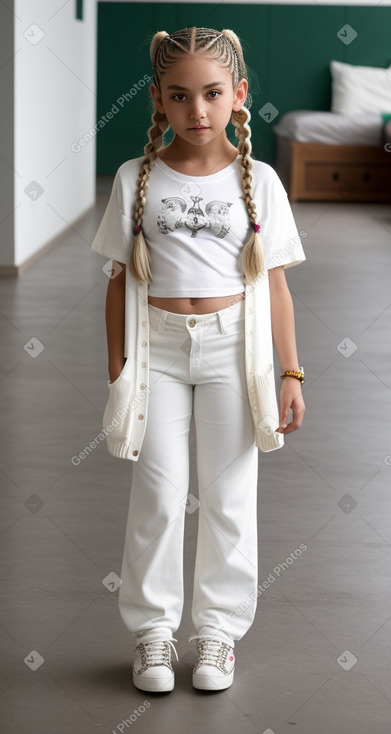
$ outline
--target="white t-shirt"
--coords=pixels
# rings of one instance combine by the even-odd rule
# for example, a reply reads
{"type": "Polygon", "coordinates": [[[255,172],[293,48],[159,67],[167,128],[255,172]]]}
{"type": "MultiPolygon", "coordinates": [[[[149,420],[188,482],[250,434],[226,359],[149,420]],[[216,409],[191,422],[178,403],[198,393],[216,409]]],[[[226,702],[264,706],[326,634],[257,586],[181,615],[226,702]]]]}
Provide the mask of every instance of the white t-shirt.
{"type": "MultiPolygon", "coordinates": [[[[244,291],[244,276],[241,266],[241,252],[252,231],[245,205],[241,182],[240,155],[234,162],[219,172],[204,176],[190,176],[177,172],[158,158],[154,163],[150,175],[143,220],[143,232],[150,251],[152,277],[148,292],[150,296],[167,297],[207,297],[231,295],[244,291]]],[[[305,257],[286,192],[275,170],[268,164],[252,159],[253,194],[267,269],[281,265],[288,267],[303,261],[305,257]]],[[[130,256],[134,225],[133,212],[136,195],[136,184],[142,157],[124,162],[117,170],[109,202],[91,249],[126,264],[130,256]]]]}

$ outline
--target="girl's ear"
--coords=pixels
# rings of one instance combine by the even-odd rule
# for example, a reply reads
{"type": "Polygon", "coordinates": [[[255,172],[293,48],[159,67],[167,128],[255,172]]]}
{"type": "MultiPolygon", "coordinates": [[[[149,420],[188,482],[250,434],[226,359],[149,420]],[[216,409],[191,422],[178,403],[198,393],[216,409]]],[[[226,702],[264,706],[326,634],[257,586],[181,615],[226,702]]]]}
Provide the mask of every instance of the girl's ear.
{"type": "Polygon", "coordinates": [[[234,97],[233,105],[232,107],[233,111],[239,111],[243,106],[245,102],[247,96],[248,88],[248,81],[244,78],[239,81],[236,89],[234,97]]]}
{"type": "Polygon", "coordinates": [[[153,85],[153,82],[150,86],[150,92],[155,105],[155,107],[160,113],[164,113],[164,108],[162,102],[162,98],[161,93],[154,83],[153,85]]]}

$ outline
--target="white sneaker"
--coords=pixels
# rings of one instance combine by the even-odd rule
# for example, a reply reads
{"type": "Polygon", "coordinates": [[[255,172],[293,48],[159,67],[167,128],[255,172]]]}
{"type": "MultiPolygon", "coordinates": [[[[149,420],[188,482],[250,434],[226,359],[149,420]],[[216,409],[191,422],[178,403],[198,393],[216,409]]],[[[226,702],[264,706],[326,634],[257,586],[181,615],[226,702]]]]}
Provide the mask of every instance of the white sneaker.
{"type": "MultiPolygon", "coordinates": [[[[172,641],[167,639],[163,640],[156,640],[149,642],[140,642],[135,649],[132,660],[133,670],[133,682],[136,687],[142,690],[150,692],[164,692],[173,690],[175,677],[171,661],[171,648],[173,649],[177,660],[179,659],[172,641]]],[[[177,641],[174,637],[172,640],[177,641]]]]}
{"type": "Polygon", "coordinates": [[[195,688],[205,690],[221,690],[227,688],[233,683],[235,662],[235,657],[233,648],[227,643],[218,637],[210,635],[192,635],[189,640],[197,639],[198,649],[198,656],[193,671],[192,681],[195,688]]]}

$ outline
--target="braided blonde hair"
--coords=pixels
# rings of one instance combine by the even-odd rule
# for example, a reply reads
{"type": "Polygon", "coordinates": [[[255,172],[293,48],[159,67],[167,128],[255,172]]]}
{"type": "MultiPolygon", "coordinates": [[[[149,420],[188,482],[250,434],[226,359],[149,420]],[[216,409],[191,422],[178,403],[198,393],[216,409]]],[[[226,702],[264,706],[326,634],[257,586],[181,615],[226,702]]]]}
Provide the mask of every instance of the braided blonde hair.
{"type": "MultiPolygon", "coordinates": [[[[164,31],[157,32],[152,39],[150,51],[154,83],[160,90],[160,78],[175,61],[181,56],[199,53],[205,55],[231,71],[234,89],[242,78],[248,79],[247,71],[239,38],[232,30],[225,29],[220,32],[213,29],[190,27],[169,34],[164,31]]],[[[142,225],[150,174],[158,151],[163,146],[164,134],[169,126],[166,116],[154,109],[151,118],[152,124],[148,131],[148,142],[144,148],[144,157],[141,163],[137,184],[137,194],[134,213],[135,226],[133,246],[130,261],[131,270],[141,283],[149,283],[151,279],[150,260],[149,254],[142,230],[142,225]]],[[[251,131],[248,123],[251,118],[249,110],[243,106],[241,110],[232,112],[231,121],[235,128],[235,135],[238,140],[237,148],[241,158],[241,180],[247,212],[253,231],[242,250],[242,265],[246,283],[254,280],[264,268],[262,244],[258,232],[256,207],[252,197],[251,131]]]]}

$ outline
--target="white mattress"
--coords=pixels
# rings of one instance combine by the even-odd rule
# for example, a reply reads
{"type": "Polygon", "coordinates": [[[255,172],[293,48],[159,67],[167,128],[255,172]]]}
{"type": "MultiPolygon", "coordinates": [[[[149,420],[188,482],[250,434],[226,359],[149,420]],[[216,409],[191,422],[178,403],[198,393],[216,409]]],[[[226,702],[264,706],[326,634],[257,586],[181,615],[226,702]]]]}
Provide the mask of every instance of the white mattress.
{"type": "Polygon", "coordinates": [[[352,116],[344,115],[326,111],[298,110],[284,114],[278,124],[273,127],[273,131],[279,136],[300,142],[307,142],[346,145],[380,145],[383,125],[383,119],[379,113],[369,113],[352,116]]]}

